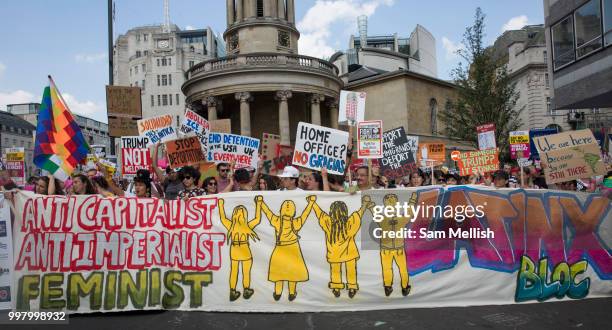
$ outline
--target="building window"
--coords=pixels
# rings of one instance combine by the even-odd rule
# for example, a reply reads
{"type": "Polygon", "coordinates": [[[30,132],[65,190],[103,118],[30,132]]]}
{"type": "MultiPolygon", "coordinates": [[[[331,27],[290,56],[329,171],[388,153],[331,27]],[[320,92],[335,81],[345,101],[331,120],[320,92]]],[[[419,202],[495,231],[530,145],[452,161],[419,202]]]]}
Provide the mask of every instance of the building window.
{"type": "Polygon", "coordinates": [[[143,63],[141,66],[141,67],[143,74],[146,70],[146,64],[143,63]]]}
{"type": "Polygon", "coordinates": [[[552,116],[556,115],[555,114],[555,112],[551,107],[551,98],[549,97],[547,97],[546,100],[547,113],[552,116]]]}
{"type": "Polygon", "coordinates": [[[158,58],[156,61],[157,63],[158,68],[160,65],[160,59],[158,58]]]}
{"type": "Polygon", "coordinates": [[[145,89],[145,80],[142,80],[142,81],[141,85],[143,90],[145,89]]]}
{"type": "Polygon", "coordinates": [[[263,1],[264,0],[257,0],[257,6],[256,4],[257,13],[257,17],[262,17],[264,16],[263,1]]]}
{"type": "Polygon", "coordinates": [[[170,63],[172,63],[171,58],[168,58],[168,66],[169,66],[173,65],[170,63]]]}
{"type": "Polygon", "coordinates": [[[138,81],[135,81],[134,84],[134,86],[138,87],[139,85],[138,81]]]}
{"type": "Polygon", "coordinates": [[[596,50],[601,48],[601,14],[599,2],[598,0],[591,0],[577,10],[574,15],[575,17],[576,45],[577,58],[582,57],[596,50]]]}
{"type": "Polygon", "coordinates": [[[155,103],[155,100],[154,95],[151,95],[151,107],[154,107],[155,103]]]}
{"type": "Polygon", "coordinates": [[[161,75],[161,82],[162,84],[160,85],[164,86],[167,86],[168,84],[167,75],[161,75]]]}
{"type": "Polygon", "coordinates": [[[549,89],[550,86],[549,81],[549,74],[547,73],[546,72],[544,76],[545,78],[545,85],[546,89],[549,89]]]}
{"type": "Polygon", "coordinates": [[[132,74],[132,68],[130,68],[129,73],[130,71],[130,77],[132,74]]]}
{"type": "Polygon", "coordinates": [[[190,68],[194,66],[194,61],[189,61],[189,68],[190,68]]]}
{"type": "Polygon", "coordinates": [[[546,64],[547,62],[547,52],[545,49],[543,52],[543,60],[546,64]]]}
{"type": "Polygon", "coordinates": [[[167,106],[168,104],[168,99],[166,94],[163,94],[162,97],[162,104],[163,106],[167,106]]]}
{"type": "Polygon", "coordinates": [[[136,37],[136,41],[138,41],[139,42],[141,38],[139,33],[138,35],[137,33],[136,37]]]}
{"type": "Polygon", "coordinates": [[[283,30],[279,30],[278,33],[278,42],[280,46],[286,47],[290,47],[290,36],[288,31],[283,30]]]}
{"type": "Polygon", "coordinates": [[[431,114],[430,123],[431,133],[433,134],[437,134],[437,103],[436,99],[432,98],[430,101],[430,116],[431,114]]]}
{"type": "Polygon", "coordinates": [[[157,86],[161,86],[160,79],[160,75],[157,75],[157,86]]]}
{"type": "Polygon", "coordinates": [[[172,105],[172,101],[173,99],[171,94],[169,94],[168,97],[169,101],[169,105],[172,105]]]}
{"type": "Polygon", "coordinates": [[[146,41],[148,40],[148,34],[144,34],[143,36],[143,40],[146,41]]]}
{"type": "Polygon", "coordinates": [[[162,66],[166,66],[167,64],[167,59],[166,58],[162,58],[162,62],[161,60],[162,66]]]}
{"type": "Polygon", "coordinates": [[[176,105],[179,105],[179,94],[176,94],[176,105]]]}
{"type": "Polygon", "coordinates": [[[161,106],[161,95],[157,95],[157,100],[158,106],[161,106]]]}
{"type": "Polygon", "coordinates": [[[139,70],[138,66],[135,66],[134,68],[135,74],[138,74],[139,70]]]}
{"type": "Polygon", "coordinates": [[[591,108],[591,113],[593,114],[597,114],[601,113],[600,108],[591,108]]]}
{"type": "Polygon", "coordinates": [[[144,50],[143,54],[145,55],[143,56],[147,56],[149,52],[147,51],[149,50],[144,50]]]}
{"type": "Polygon", "coordinates": [[[141,51],[139,50],[137,51],[136,52],[136,57],[138,57],[136,58],[141,57],[141,51]]]}
{"type": "Polygon", "coordinates": [[[168,85],[170,85],[171,87],[172,83],[172,75],[170,74],[168,74],[168,85]]]}
{"type": "Polygon", "coordinates": [[[604,46],[608,46],[612,44],[612,0],[603,0],[603,20],[604,42],[604,46]]]}
{"type": "Polygon", "coordinates": [[[574,43],[573,16],[570,16],[553,26],[551,30],[552,35],[553,57],[553,61],[554,69],[558,69],[574,61],[575,60],[574,43]]]}

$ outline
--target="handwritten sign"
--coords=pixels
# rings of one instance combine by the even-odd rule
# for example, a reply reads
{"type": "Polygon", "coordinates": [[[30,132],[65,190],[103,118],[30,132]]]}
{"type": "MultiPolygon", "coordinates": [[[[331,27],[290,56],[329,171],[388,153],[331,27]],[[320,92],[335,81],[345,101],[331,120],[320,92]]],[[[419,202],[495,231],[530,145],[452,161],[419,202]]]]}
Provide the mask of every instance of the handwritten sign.
{"type": "Polygon", "coordinates": [[[487,149],[478,151],[460,152],[459,157],[458,164],[461,176],[478,173],[482,174],[495,171],[499,169],[499,164],[498,153],[496,149],[487,149]]]}
{"type": "Polygon", "coordinates": [[[403,127],[399,127],[385,132],[383,134],[383,157],[380,161],[382,175],[390,179],[400,178],[417,170],[416,162],[416,154],[418,147],[418,137],[407,136],[403,127]]]}
{"type": "Polygon", "coordinates": [[[380,158],[383,156],[382,139],[382,120],[376,120],[374,121],[367,121],[359,122],[357,130],[358,158],[380,158]]]}
{"type": "Polygon", "coordinates": [[[482,125],[477,127],[478,138],[479,150],[496,149],[495,130],[495,126],[492,122],[488,124],[482,125]]]}
{"type": "Polygon", "coordinates": [[[345,173],[348,137],[348,132],[333,129],[321,126],[300,122],[297,129],[295,149],[292,162],[295,165],[315,170],[320,170],[327,167],[328,172],[332,174],[341,174],[345,173]]]}
{"type": "Polygon", "coordinates": [[[173,124],[173,119],[171,115],[163,115],[161,116],[138,120],[138,130],[140,136],[145,136],[149,138],[149,145],[153,145],[159,142],[164,142],[176,139],[178,138],[176,131],[173,124]]]}
{"type": "Polygon", "coordinates": [[[511,159],[523,158],[529,158],[530,154],[529,141],[529,131],[513,131],[509,135],[510,149],[511,159]]]}
{"type": "Polygon", "coordinates": [[[586,129],[585,130],[573,131],[538,137],[535,138],[534,143],[539,152],[542,167],[545,173],[546,182],[550,184],[584,178],[586,178],[597,175],[602,175],[606,173],[606,168],[601,158],[599,146],[593,134],[590,130],[586,129]]]}
{"type": "Polygon", "coordinates": [[[423,167],[427,167],[440,165],[445,162],[446,158],[446,152],[444,143],[419,143],[418,147],[419,151],[417,154],[418,158],[417,159],[418,163],[423,167]]]}
{"type": "Polygon", "coordinates": [[[339,112],[338,121],[340,124],[344,124],[354,126],[356,122],[364,121],[365,110],[366,94],[365,92],[340,91],[339,112]]]}
{"type": "Polygon", "coordinates": [[[534,143],[534,139],[537,137],[549,135],[558,134],[557,129],[553,128],[545,128],[543,129],[534,129],[529,131],[530,145],[530,152],[532,157],[539,157],[539,153],[534,143]]]}
{"type": "Polygon", "coordinates": [[[166,142],[165,143],[168,161],[171,168],[178,168],[207,161],[206,156],[203,152],[198,137],[186,137],[188,138],[179,139],[166,142]]]}
{"type": "Polygon", "coordinates": [[[257,168],[259,159],[258,151],[260,146],[260,140],[255,138],[244,136],[225,133],[209,132],[208,152],[207,159],[209,162],[220,163],[230,163],[235,160],[236,164],[236,168],[244,168],[246,167],[257,168]]]}
{"type": "Polygon", "coordinates": [[[136,121],[142,118],[141,89],[138,87],[116,86],[106,86],[107,111],[109,126],[109,135],[115,137],[134,135],[138,132],[136,121]]]}
{"type": "Polygon", "coordinates": [[[123,177],[128,178],[134,177],[139,169],[146,169],[152,173],[152,161],[150,151],[147,147],[149,144],[149,140],[147,137],[135,136],[125,136],[121,138],[121,169],[123,177]]]}
{"type": "Polygon", "coordinates": [[[281,141],[280,135],[278,135],[267,133],[263,133],[262,140],[262,149],[261,156],[262,160],[269,160],[274,158],[278,156],[278,147],[280,144],[280,139],[281,141]]]}
{"type": "Polygon", "coordinates": [[[182,124],[179,131],[185,135],[194,134],[198,137],[203,152],[205,155],[207,151],[208,141],[208,135],[210,130],[210,126],[207,120],[196,113],[190,110],[186,110],[182,124]]]}
{"type": "Polygon", "coordinates": [[[217,120],[211,120],[209,121],[210,129],[211,132],[224,133],[231,133],[231,120],[229,119],[219,119],[217,120]]]}

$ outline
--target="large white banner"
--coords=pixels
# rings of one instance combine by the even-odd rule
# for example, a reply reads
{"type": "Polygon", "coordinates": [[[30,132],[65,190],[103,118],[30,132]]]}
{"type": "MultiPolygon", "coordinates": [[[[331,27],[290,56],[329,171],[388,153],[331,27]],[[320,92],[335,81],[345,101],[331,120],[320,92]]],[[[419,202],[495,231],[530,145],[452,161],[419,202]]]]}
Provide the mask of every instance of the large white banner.
{"type": "Polygon", "coordinates": [[[11,294],[13,291],[11,289],[13,278],[13,265],[12,234],[10,214],[10,204],[5,200],[3,195],[0,195],[0,310],[10,309],[13,304],[11,294]]]}
{"type": "Polygon", "coordinates": [[[549,301],[612,296],[612,279],[610,202],[603,196],[561,192],[526,190],[428,187],[416,190],[374,190],[353,195],[328,192],[240,192],[176,201],[128,198],[107,199],[96,196],[51,197],[22,192],[16,195],[15,236],[15,273],[14,286],[17,309],[64,309],[74,312],[120,311],[142,309],[168,309],[245,312],[298,312],[351,311],[395,308],[457,306],[549,301]]]}

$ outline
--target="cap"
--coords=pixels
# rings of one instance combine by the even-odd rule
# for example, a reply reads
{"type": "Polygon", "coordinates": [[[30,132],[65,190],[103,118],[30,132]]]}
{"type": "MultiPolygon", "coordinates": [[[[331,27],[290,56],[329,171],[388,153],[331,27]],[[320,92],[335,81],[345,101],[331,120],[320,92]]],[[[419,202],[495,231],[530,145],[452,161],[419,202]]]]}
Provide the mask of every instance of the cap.
{"type": "Polygon", "coordinates": [[[283,170],[283,172],[277,177],[286,178],[299,178],[299,170],[296,168],[292,166],[286,166],[283,170]]]}

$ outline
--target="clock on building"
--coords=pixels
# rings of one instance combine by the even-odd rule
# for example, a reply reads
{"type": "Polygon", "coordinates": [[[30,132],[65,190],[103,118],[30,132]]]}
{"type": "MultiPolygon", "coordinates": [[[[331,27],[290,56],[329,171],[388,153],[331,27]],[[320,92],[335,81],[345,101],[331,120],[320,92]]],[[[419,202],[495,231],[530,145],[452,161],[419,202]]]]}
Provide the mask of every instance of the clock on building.
{"type": "Polygon", "coordinates": [[[165,40],[158,40],[157,43],[158,48],[168,48],[169,46],[169,41],[164,39],[165,40]]]}

